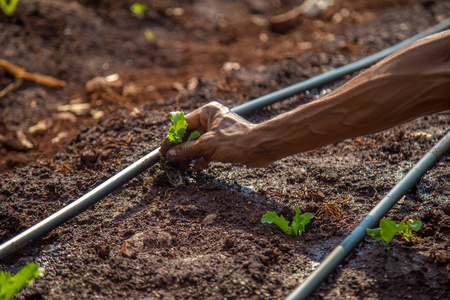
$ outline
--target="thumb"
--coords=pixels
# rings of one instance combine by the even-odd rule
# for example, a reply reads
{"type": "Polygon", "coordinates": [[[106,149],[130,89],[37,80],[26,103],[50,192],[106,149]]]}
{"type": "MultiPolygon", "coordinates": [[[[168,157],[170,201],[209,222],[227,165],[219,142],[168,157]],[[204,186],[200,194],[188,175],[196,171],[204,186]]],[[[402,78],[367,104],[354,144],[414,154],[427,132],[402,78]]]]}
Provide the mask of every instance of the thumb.
{"type": "Polygon", "coordinates": [[[202,156],[201,151],[200,153],[199,147],[195,146],[197,141],[190,141],[181,144],[177,146],[173,147],[167,152],[166,157],[169,161],[175,163],[193,160],[198,158],[202,156]]]}

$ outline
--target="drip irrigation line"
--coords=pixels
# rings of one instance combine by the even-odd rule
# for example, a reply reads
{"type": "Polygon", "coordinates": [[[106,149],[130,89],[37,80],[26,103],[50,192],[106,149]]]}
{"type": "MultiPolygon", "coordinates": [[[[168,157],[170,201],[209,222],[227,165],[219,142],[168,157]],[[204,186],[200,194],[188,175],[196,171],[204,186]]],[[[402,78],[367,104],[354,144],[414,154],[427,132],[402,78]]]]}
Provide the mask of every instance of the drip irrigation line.
{"type": "Polygon", "coordinates": [[[315,87],[322,85],[339,78],[346,74],[354,72],[367,67],[415,41],[427,36],[444,30],[450,27],[450,18],[447,18],[440,23],[432,27],[384,50],[357,61],[311,78],[261,97],[240,105],[232,110],[237,114],[244,115],[256,110],[293,96],[315,87]]]}
{"type": "MultiPolygon", "coordinates": [[[[42,236],[48,232],[56,228],[63,223],[76,216],[114,191],[159,161],[159,147],[148,154],[103,183],[86,194],[60,210],[1,245],[0,246],[0,258],[5,256],[19,249],[28,243],[42,236]]],[[[409,44],[421,38],[438,32],[450,27],[450,17],[437,25],[426,30],[404,41],[370,56],[350,64],[322,74],[299,83],[255,99],[231,109],[235,113],[243,115],[290,97],[310,89],[334,80],[344,75],[366,67],[409,44]]]]}
{"type": "Polygon", "coordinates": [[[439,159],[443,155],[450,149],[450,130],[406,175],[370,212],[364,219],[342,243],[330,253],[317,269],[295,290],[285,300],[305,299],[348,257],[356,246],[362,241],[366,234],[366,229],[374,227],[391,208],[405,195],[407,191],[415,185],[426,171],[430,169],[439,159]]]}

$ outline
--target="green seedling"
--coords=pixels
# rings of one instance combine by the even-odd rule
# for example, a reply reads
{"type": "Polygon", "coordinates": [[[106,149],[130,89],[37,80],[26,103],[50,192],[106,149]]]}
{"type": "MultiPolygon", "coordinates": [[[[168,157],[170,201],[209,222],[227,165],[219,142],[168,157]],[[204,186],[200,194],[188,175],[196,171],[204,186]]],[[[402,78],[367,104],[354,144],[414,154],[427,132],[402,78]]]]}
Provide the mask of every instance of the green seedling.
{"type": "Polygon", "coordinates": [[[146,30],[145,28],[144,35],[147,41],[154,42],[156,41],[155,36],[152,30],[147,28],[146,30]]]}
{"type": "Polygon", "coordinates": [[[380,228],[371,229],[367,228],[366,230],[368,235],[369,235],[374,239],[379,239],[383,241],[387,244],[391,242],[394,236],[399,232],[403,232],[403,238],[409,243],[414,241],[415,239],[412,234],[412,230],[417,231],[421,228],[422,222],[419,220],[408,220],[406,223],[403,221],[398,224],[388,219],[384,218],[380,221],[380,228]]]}
{"type": "Polygon", "coordinates": [[[0,0],[0,7],[4,13],[4,14],[8,16],[12,16],[14,14],[16,6],[17,6],[20,1],[21,0],[0,0]]]}
{"type": "Polygon", "coordinates": [[[12,276],[11,273],[7,272],[0,271],[0,300],[8,300],[13,298],[15,294],[21,290],[26,286],[31,283],[34,279],[43,275],[43,269],[34,263],[29,263],[20,270],[18,272],[16,275],[12,276]]]}
{"type": "Polygon", "coordinates": [[[286,233],[292,235],[296,235],[301,236],[304,231],[305,231],[305,227],[310,221],[314,216],[310,213],[304,213],[302,216],[299,208],[294,208],[296,213],[290,226],[288,221],[282,216],[278,216],[275,212],[268,211],[261,219],[261,223],[265,223],[274,224],[278,226],[286,233]]]}
{"type": "MultiPolygon", "coordinates": [[[[173,124],[174,125],[170,127],[168,132],[167,137],[169,141],[176,145],[178,145],[182,143],[188,125],[185,119],[184,115],[185,114],[181,111],[170,112],[171,120],[173,124]]],[[[189,136],[187,141],[191,141],[196,139],[200,137],[200,133],[197,131],[193,131],[189,136]]]]}
{"type": "Polygon", "coordinates": [[[145,13],[148,7],[140,3],[134,3],[130,8],[130,10],[133,16],[137,17],[137,18],[141,19],[143,18],[145,13]]]}

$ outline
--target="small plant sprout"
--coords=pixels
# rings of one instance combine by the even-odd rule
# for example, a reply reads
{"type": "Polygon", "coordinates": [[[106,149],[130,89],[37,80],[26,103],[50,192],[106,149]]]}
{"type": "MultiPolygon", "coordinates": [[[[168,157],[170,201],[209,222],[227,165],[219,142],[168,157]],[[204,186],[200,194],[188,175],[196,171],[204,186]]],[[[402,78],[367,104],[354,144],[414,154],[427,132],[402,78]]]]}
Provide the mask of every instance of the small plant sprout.
{"type": "Polygon", "coordinates": [[[171,163],[165,156],[166,153],[170,147],[178,145],[184,142],[191,141],[196,139],[200,137],[200,133],[197,131],[192,131],[186,140],[187,133],[186,132],[188,125],[185,118],[183,111],[175,111],[170,113],[171,120],[173,124],[169,129],[166,137],[167,139],[161,147],[162,152],[160,161],[162,169],[164,170],[164,177],[166,178],[166,182],[170,184],[173,187],[184,186],[185,182],[184,177],[179,165],[171,163]]]}
{"type": "MultiPolygon", "coordinates": [[[[176,145],[178,145],[182,143],[188,125],[185,119],[184,114],[182,111],[175,111],[170,113],[171,119],[171,120],[173,124],[169,129],[169,133],[168,131],[167,137],[169,141],[176,145]]],[[[196,139],[200,137],[200,135],[198,131],[193,131],[189,136],[187,141],[191,141],[196,139]]]]}
{"type": "Polygon", "coordinates": [[[11,273],[7,272],[0,271],[0,300],[8,300],[13,298],[15,294],[21,290],[30,283],[36,278],[43,275],[43,269],[34,263],[29,263],[20,270],[18,272],[16,275],[12,276],[11,273]]]}
{"type": "Polygon", "coordinates": [[[19,0],[0,0],[0,7],[4,13],[5,15],[10,16],[14,15],[15,9],[18,4],[21,1],[19,0]]]}
{"type": "Polygon", "coordinates": [[[133,16],[137,17],[137,18],[141,19],[143,18],[145,13],[148,7],[140,3],[134,3],[130,8],[130,10],[133,16]]]}
{"type": "Polygon", "coordinates": [[[152,30],[147,28],[148,29],[145,29],[144,33],[146,40],[152,42],[156,42],[155,36],[152,30]]]}
{"type": "Polygon", "coordinates": [[[398,224],[384,217],[380,222],[380,228],[371,229],[367,228],[367,234],[371,236],[374,239],[379,239],[383,241],[387,244],[391,242],[395,235],[399,232],[403,232],[403,238],[409,243],[417,241],[417,238],[412,235],[412,230],[417,231],[421,228],[422,222],[419,220],[408,220],[406,223],[403,221],[398,224]]]}
{"type": "Polygon", "coordinates": [[[310,213],[305,213],[301,216],[301,209],[295,208],[296,213],[290,226],[288,221],[282,216],[278,216],[275,212],[268,211],[261,219],[261,223],[265,223],[274,224],[278,226],[286,233],[292,235],[296,235],[301,236],[304,231],[305,231],[305,227],[310,221],[314,216],[310,213]]]}

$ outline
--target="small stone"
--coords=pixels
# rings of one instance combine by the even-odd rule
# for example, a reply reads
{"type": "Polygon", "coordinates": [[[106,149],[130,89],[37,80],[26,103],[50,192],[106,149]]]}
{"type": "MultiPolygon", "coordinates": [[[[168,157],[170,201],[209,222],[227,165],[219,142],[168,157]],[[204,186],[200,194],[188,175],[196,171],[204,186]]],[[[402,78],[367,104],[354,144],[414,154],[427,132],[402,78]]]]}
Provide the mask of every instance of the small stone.
{"type": "Polygon", "coordinates": [[[107,244],[101,244],[95,247],[95,248],[97,255],[101,258],[105,258],[109,256],[111,247],[107,244]]]}
{"type": "Polygon", "coordinates": [[[229,248],[231,248],[234,244],[234,239],[229,237],[227,237],[224,242],[224,245],[229,248]]]}
{"type": "Polygon", "coordinates": [[[223,65],[223,69],[226,71],[239,70],[241,67],[239,63],[235,62],[225,62],[223,65]]]}
{"type": "Polygon", "coordinates": [[[215,213],[211,214],[210,214],[205,217],[202,222],[204,224],[210,224],[214,222],[217,217],[217,214],[213,214],[215,213]]]}
{"type": "Polygon", "coordinates": [[[94,151],[90,150],[86,150],[81,154],[80,158],[83,165],[92,165],[96,163],[98,158],[94,151]]]}
{"type": "Polygon", "coordinates": [[[99,119],[103,117],[104,116],[104,112],[100,110],[93,110],[90,112],[93,119],[99,119]]]}

